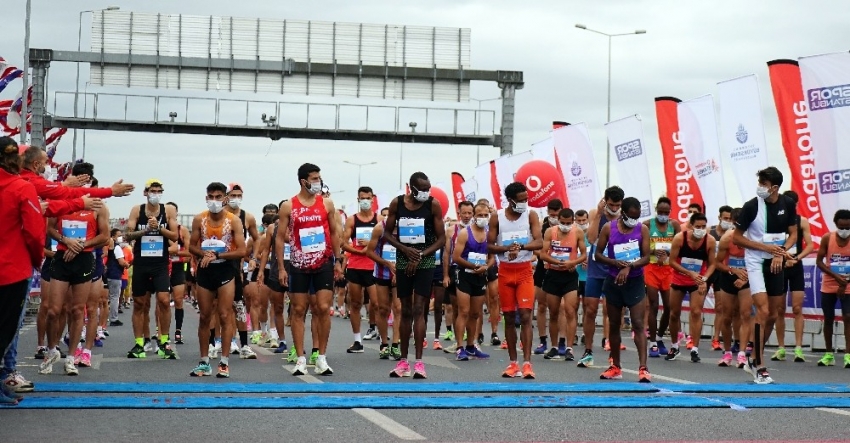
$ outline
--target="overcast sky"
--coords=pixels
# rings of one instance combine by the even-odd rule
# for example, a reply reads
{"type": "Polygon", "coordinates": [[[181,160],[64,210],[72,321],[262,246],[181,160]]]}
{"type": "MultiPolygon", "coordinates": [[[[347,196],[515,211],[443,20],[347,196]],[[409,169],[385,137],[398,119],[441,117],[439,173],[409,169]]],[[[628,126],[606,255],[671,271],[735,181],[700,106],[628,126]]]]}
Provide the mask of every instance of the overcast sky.
{"type": "MultiPolygon", "coordinates": [[[[754,73],[759,77],[770,162],[787,173],[788,166],[783,153],[766,69],[767,60],[842,51],[850,47],[850,9],[845,1],[796,1],[788,0],[685,2],[668,0],[592,1],[536,1],[532,2],[437,0],[422,2],[355,1],[254,1],[186,0],[165,2],[33,0],[31,47],[75,50],[79,10],[119,6],[126,11],[453,27],[471,28],[471,65],[476,69],[524,71],[526,87],[517,92],[515,152],[522,152],[547,135],[553,119],[589,124],[600,177],[604,179],[607,47],[605,37],[574,28],[576,22],[611,34],[645,28],[647,34],[614,38],[613,51],[612,120],[636,113],[642,116],[649,155],[653,193],[660,196],[664,188],[653,98],[672,95],[684,100],[716,92],[716,82],[754,73]]],[[[204,208],[205,186],[212,181],[240,181],[245,189],[245,209],[258,213],[264,204],[293,196],[298,189],[296,170],[304,162],[317,163],[338,204],[353,202],[358,169],[342,162],[379,162],[363,168],[363,184],[391,194],[399,189],[399,144],[266,139],[89,131],[86,137],[86,159],[94,164],[102,186],[121,178],[138,186],[133,196],[109,201],[113,217],[127,216],[131,205],[143,203],[141,188],[146,179],[156,177],[165,182],[166,198],[178,202],[182,213],[194,213],[204,208]]],[[[420,170],[448,186],[452,170],[471,178],[476,162],[476,146],[403,145],[403,177],[420,170]]],[[[4,4],[5,34],[0,41],[0,53],[10,64],[23,65],[25,0],[4,4]]],[[[50,68],[48,108],[52,110],[53,92],[74,90],[74,66],[56,62],[50,68]]],[[[473,83],[470,96],[483,100],[499,96],[499,89],[492,83],[473,83]]],[[[61,142],[56,161],[71,160],[71,132],[61,142]]],[[[301,101],[305,97],[242,94],[243,99],[301,101]]],[[[733,205],[740,203],[733,174],[727,169],[727,193],[733,205]]],[[[161,90],[159,95],[215,97],[213,93],[161,90]]],[[[83,49],[87,50],[91,15],[83,15],[83,49]]],[[[480,149],[481,162],[498,157],[498,149],[486,147],[480,149]]],[[[87,88],[94,92],[139,93],[125,88],[87,88]]],[[[484,109],[498,109],[499,101],[483,103],[484,109]]],[[[88,80],[88,67],[82,66],[81,85],[88,80]]],[[[382,104],[375,101],[353,99],[346,103],[382,104]]],[[[410,106],[429,106],[428,102],[404,102],[410,106]]],[[[459,105],[467,110],[479,106],[472,102],[459,105]]],[[[1,98],[11,98],[15,93],[9,87],[1,98]]],[[[82,151],[82,133],[77,150],[82,151]]]]}

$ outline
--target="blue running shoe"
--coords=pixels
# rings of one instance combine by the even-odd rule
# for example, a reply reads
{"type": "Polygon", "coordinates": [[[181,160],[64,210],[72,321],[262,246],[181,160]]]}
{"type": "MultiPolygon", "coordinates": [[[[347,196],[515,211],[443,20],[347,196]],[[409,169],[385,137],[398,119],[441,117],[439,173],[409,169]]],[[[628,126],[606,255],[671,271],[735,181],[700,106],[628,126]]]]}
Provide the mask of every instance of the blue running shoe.
{"type": "Polygon", "coordinates": [[[545,354],[547,350],[547,346],[545,343],[541,343],[538,347],[534,349],[533,353],[536,355],[541,355],[545,354]]]}
{"type": "Polygon", "coordinates": [[[97,338],[94,343],[96,347],[103,347],[103,341],[101,339],[97,338]]]}
{"type": "Polygon", "coordinates": [[[649,352],[649,357],[654,358],[659,358],[660,356],[659,348],[657,344],[655,344],[650,347],[649,352]]]}
{"type": "Polygon", "coordinates": [[[558,347],[558,355],[563,356],[565,356],[567,349],[566,343],[560,343],[558,347]]]}
{"type": "Polygon", "coordinates": [[[475,346],[471,349],[467,349],[466,351],[467,355],[468,355],[477,359],[487,359],[491,356],[490,355],[483,352],[477,344],[476,346],[475,346]]]}
{"type": "Polygon", "coordinates": [[[658,349],[659,356],[660,355],[666,355],[668,352],[668,350],[664,344],[662,340],[660,340],[656,342],[658,349]]]}
{"type": "Polygon", "coordinates": [[[279,347],[275,349],[274,353],[276,354],[280,354],[287,353],[288,349],[287,345],[285,341],[280,341],[279,346],[279,347]]]}
{"type": "Polygon", "coordinates": [[[730,350],[733,354],[737,354],[739,352],[740,348],[740,344],[738,341],[734,341],[732,345],[730,350]]]}
{"type": "Polygon", "coordinates": [[[456,354],[456,360],[459,361],[467,361],[469,360],[469,356],[465,348],[461,347],[457,349],[456,354]]]}

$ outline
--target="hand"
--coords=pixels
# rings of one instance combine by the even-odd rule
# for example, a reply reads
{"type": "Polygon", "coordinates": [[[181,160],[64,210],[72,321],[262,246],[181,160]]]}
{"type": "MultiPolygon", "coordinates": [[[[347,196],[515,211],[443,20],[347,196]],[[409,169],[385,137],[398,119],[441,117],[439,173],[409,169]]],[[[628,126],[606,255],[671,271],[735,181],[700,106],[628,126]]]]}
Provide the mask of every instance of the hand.
{"type": "Polygon", "coordinates": [[[518,256],[518,252],[516,250],[512,250],[507,253],[507,254],[509,261],[515,260],[518,256]]]}
{"type": "Polygon", "coordinates": [[[364,239],[360,238],[362,239],[357,239],[356,244],[360,247],[364,247],[368,245],[369,241],[369,240],[364,239]]]}
{"type": "Polygon", "coordinates": [[[622,269],[618,272],[615,282],[616,284],[621,286],[624,285],[627,279],[630,272],[630,268],[627,267],[622,269]]]}
{"type": "Polygon", "coordinates": [[[255,270],[257,266],[256,265],[256,260],[252,259],[248,261],[248,272],[251,272],[255,270]]]}
{"type": "Polygon", "coordinates": [[[737,279],[733,284],[736,288],[741,289],[746,283],[747,285],[747,281],[741,279],[737,279]]]}
{"type": "Polygon", "coordinates": [[[265,270],[261,268],[258,272],[257,277],[258,282],[259,286],[265,286],[264,282],[265,276],[265,270]]]}
{"type": "Polygon", "coordinates": [[[707,292],[707,284],[704,280],[703,282],[698,284],[698,291],[700,294],[701,295],[705,295],[707,292]]]}
{"type": "Polygon", "coordinates": [[[66,250],[63,256],[64,261],[67,263],[67,262],[71,262],[73,259],[77,257],[78,253],[78,251],[74,251],[70,249],[66,250]]]}
{"type": "Polygon", "coordinates": [[[580,266],[583,268],[581,269],[587,269],[587,262],[585,261],[586,262],[582,262],[580,266]]]}
{"type": "Polygon", "coordinates": [[[443,286],[444,288],[448,288],[450,285],[451,281],[449,276],[444,276],[443,281],[443,286]]]}
{"type": "Polygon", "coordinates": [[[402,245],[402,249],[401,251],[410,261],[414,261],[418,263],[420,259],[420,251],[414,248],[408,246],[402,245]]]}
{"type": "Polygon", "coordinates": [[[597,206],[597,214],[601,214],[604,210],[606,206],[606,203],[604,199],[601,199],[597,206]]]}
{"type": "Polygon", "coordinates": [[[842,276],[836,276],[835,280],[839,287],[840,286],[847,286],[848,284],[848,279],[842,276]]]}
{"type": "Polygon", "coordinates": [[[89,175],[84,174],[76,176],[69,176],[61,183],[65,186],[70,187],[80,187],[85,184],[90,182],[91,178],[89,175]]]}
{"type": "Polygon", "coordinates": [[[84,202],[84,208],[87,210],[95,210],[103,208],[103,201],[99,198],[91,198],[88,194],[82,197],[84,202]]]}
{"type": "Polygon", "coordinates": [[[49,203],[46,201],[40,201],[41,211],[43,213],[45,213],[47,210],[49,206],[49,203]]]}
{"type": "Polygon", "coordinates": [[[666,261],[668,257],[668,253],[664,250],[655,250],[655,255],[659,261],[666,261]]]}
{"type": "Polygon", "coordinates": [[[147,232],[154,232],[159,230],[159,224],[156,218],[154,217],[148,217],[147,224],[147,232]]]}
{"type": "Polygon", "coordinates": [[[205,253],[200,262],[199,265],[200,268],[207,268],[211,261],[215,259],[214,255],[209,253],[205,253]]]}
{"type": "Polygon", "coordinates": [[[288,278],[287,273],[283,267],[279,270],[279,281],[281,285],[288,285],[288,278]]]}
{"type": "Polygon", "coordinates": [[[489,268],[486,266],[478,266],[474,271],[474,273],[479,275],[483,275],[487,273],[489,268]]]}
{"type": "Polygon", "coordinates": [[[780,256],[784,257],[787,253],[785,249],[780,246],[776,245],[767,245],[766,248],[765,252],[769,253],[774,256],[780,256]]]}
{"type": "Polygon", "coordinates": [[[630,265],[629,262],[619,260],[617,261],[616,262],[616,266],[621,269],[626,268],[630,265]]]}
{"type": "Polygon", "coordinates": [[[342,264],[338,262],[334,264],[334,276],[335,280],[342,280],[344,276],[342,265],[342,264]]]}
{"type": "Polygon", "coordinates": [[[797,259],[793,259],[793,258],[785,261],[785,266],[786,268],[790,268],[796,265],[799,261],[797,259]]]}
{"type": "Polygon", "coordinates": [[[415,273],[418,266],[418,262],[416,262],[410,261],[407,265],[405,272],[407,276],[413,276],[415,273]]]}
{"type": "Polygon", "coordinates": [[[783,261],[783,256],[781,256],[775,255],[771,261],[770,268],[770,269],[773,274],[777,274],[781,272],[782,272],[784,264],[783,261]]]}
{"type": "MultiPolygon", "coordinates": [[[[844,297],[846,293],[847,282],[845,280],[844,284],[839,284],[836,294],[837,297],[844,297]]],[[[843,300],[842,303],[844,302],[843,300]]]]}
{"type": "Polygon", "coordinates": [[[111,188],[113,197],[120,197],[130,195],[134,191],[135,187],[131,184],[123,184],[123,178],[113,184],[111,188]]]}
{"type": "Polygon", "coordinates": [[[510,247],[509,251],[521,251],[522,247],[523,246],[518,243],[513,243],[510,247]]]}
{"type": "Polygon", "coordinates": [[[694,281],[697,285],[701,285],[705,283],[705,277],[697,272],[691,271],[689,275],[694,281]]]}
{"type": "Polygon", "coordinates": [[[748,275],[746,271],[747,270],[734,268],[732,269],[731,270],[732,274],[737,277],[737,279],[742,281],[746,283],[748,280],[748,275]]]}

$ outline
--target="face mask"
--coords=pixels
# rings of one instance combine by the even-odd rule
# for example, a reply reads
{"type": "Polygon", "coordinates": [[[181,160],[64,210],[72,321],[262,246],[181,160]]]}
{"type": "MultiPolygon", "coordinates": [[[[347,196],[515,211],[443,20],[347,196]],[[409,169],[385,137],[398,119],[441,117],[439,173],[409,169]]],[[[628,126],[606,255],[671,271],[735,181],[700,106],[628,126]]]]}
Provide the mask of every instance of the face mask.
{"type": "Polygon", "coordinates": [[[757,188],[756,193],[759,198],[764,199],[768,198],[771,194],[769,188],[762,186],[759,185],[757,188]]]}
{"type": "Polygon", "coordinates": [[[152,205],[158,205],[161,199],[161,194],[149,194],[148,197],[148,202],[152,205]]]}
{"type": "Polygon", "coordinates": [[[322,193],[322,182],[309,182],[311,183],[306,183],[306,187],[308,191],[311,195],[317,195],[322,193]]]}
{"type": "Polygon", "coordinates": [[[555,226],[559,224],[559,219],[556,217],[548,217],[548,221],[550,226],[555,226]]]}
{"type": "Polygon", "coordinates": [[[486,228],[489,222],[489,218],[476,218],[475,221],[476,225],[480,228],[486,228]]]}
{"type": "Polygon", "coordinates": [[[586,224],[578,224],[579,228],[585,231],[589,228],[589,224],[585,223],[586,224]]]}
{"type": "Polygon", "coordinates": [[[223,207],[223,202],[215,200],[209,200],[206,202],[208,210],[212,213],[216,214],[222,211],[223,207]]]}
{"type": "Polygon", "coordinates": [[[527,211],[527,202],[514,202],[513,208],[514,212],[521,214],[527,211]]]}
{"type": "Polygon", "coordinates": [[[84,188],[91,188],[91,183],[87,183],[81,186],[84,188]]]}
{"type": "Polygon", "coordinates": [[[121,236],[120,236],[116,238],[115,242],[119,244],[125,243],[124,242],[124,238],[121,236]]]}
{"type": "Polygon", "coordinates": [[[566,233],[570,232],[573,226],[573,224],[559,224],[558,227],[561,233],[566,233]]]}
{"type": "Polygon", "coordinates": [[[461,220],[458,220],[457,225],[461,227],[461,228],[465,228],[469,226],[469,222],[465,222],[461,220]]]}
{"type": "Polygon", "coordinates": [[[669,215],[659,215],[655,218],[657,219],[658,223],[665,224],[669,222],[669,215]]]}
{"type": "Polygon", "coordinates": [[[839,237],[843,239],[848,239],[846,238],[850,237],[850,229],[845,229],[847,230],[837,230],[837,233],[839,237]]]}
{"type": "Polygon", "coordinates": [[[615,211],[612,210],[606,205],[605,209],[607,213],[611,216],[619,216],[621,213],[621,209],[618,209],[615,211]]]}
{"type": "Polygon", "coordinates": [[[417,192],[416,193],[413,198],[419,202],[423,202],[427,201],[430,197],[430,191],[421,191],[412,186],[411,185],[411,189],[415,190],[417,192]]]}
{"type": "Polygon", "coordinates": [[[633,228],[640,222],[636,219],[632,219],[627,216],[624,215],[622,219],[625,226],[629,228],[633,228]]]}
{"type": "Polygon", "coordinates": [[[720,225],[723,230],[729,230],[733,228],[734,226],[734,224],[732,222],[728,221],[722,221],[721,220],[720,225]]]}
{"type": "Polygon", "coordinates": [[[258,229],[259,233],[264,233],[266,229],[265,226],[260,226],[258,229]]]}
{"type": "Polygon", "coordinates": [[[234,199],[229,199],[228,204],[231,208],[236,209],[237,209],[241,206],[242,200],[241,198],[232,198],[234,199]]]}
{"type": "Polygon", "coordinates": [[[372,200],[370,199],[364,199],[359,201],[359,207],[361,211],[365,211],[371,209],[372,205],[372,200]]]}
{"type": "Polygon", "coordinates": [[[695,229],[692,231],[694,238],[698,239],[702,239],[706,234],[708,232],[704,229],[695,229]]]}
{"type": "Polygon", "coordinates": [[[58,175],[58,173],[56,169],[52,168],[45,168],[43,172],[39,174],[45,179],[49,181],[55,181],[58,175]]]}

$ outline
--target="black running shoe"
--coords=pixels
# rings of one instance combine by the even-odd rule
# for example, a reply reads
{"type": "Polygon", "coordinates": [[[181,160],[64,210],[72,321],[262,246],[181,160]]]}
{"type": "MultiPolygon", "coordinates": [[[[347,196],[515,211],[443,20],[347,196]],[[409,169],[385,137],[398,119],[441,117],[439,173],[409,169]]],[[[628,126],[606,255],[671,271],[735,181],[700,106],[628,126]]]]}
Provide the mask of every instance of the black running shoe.
{"type": "Polygon", "coordinates": [[[360,341],[355,341],[352,346],[351,346],[347,349],[347,353],[364,353],[364,348],[360,341]]]}

